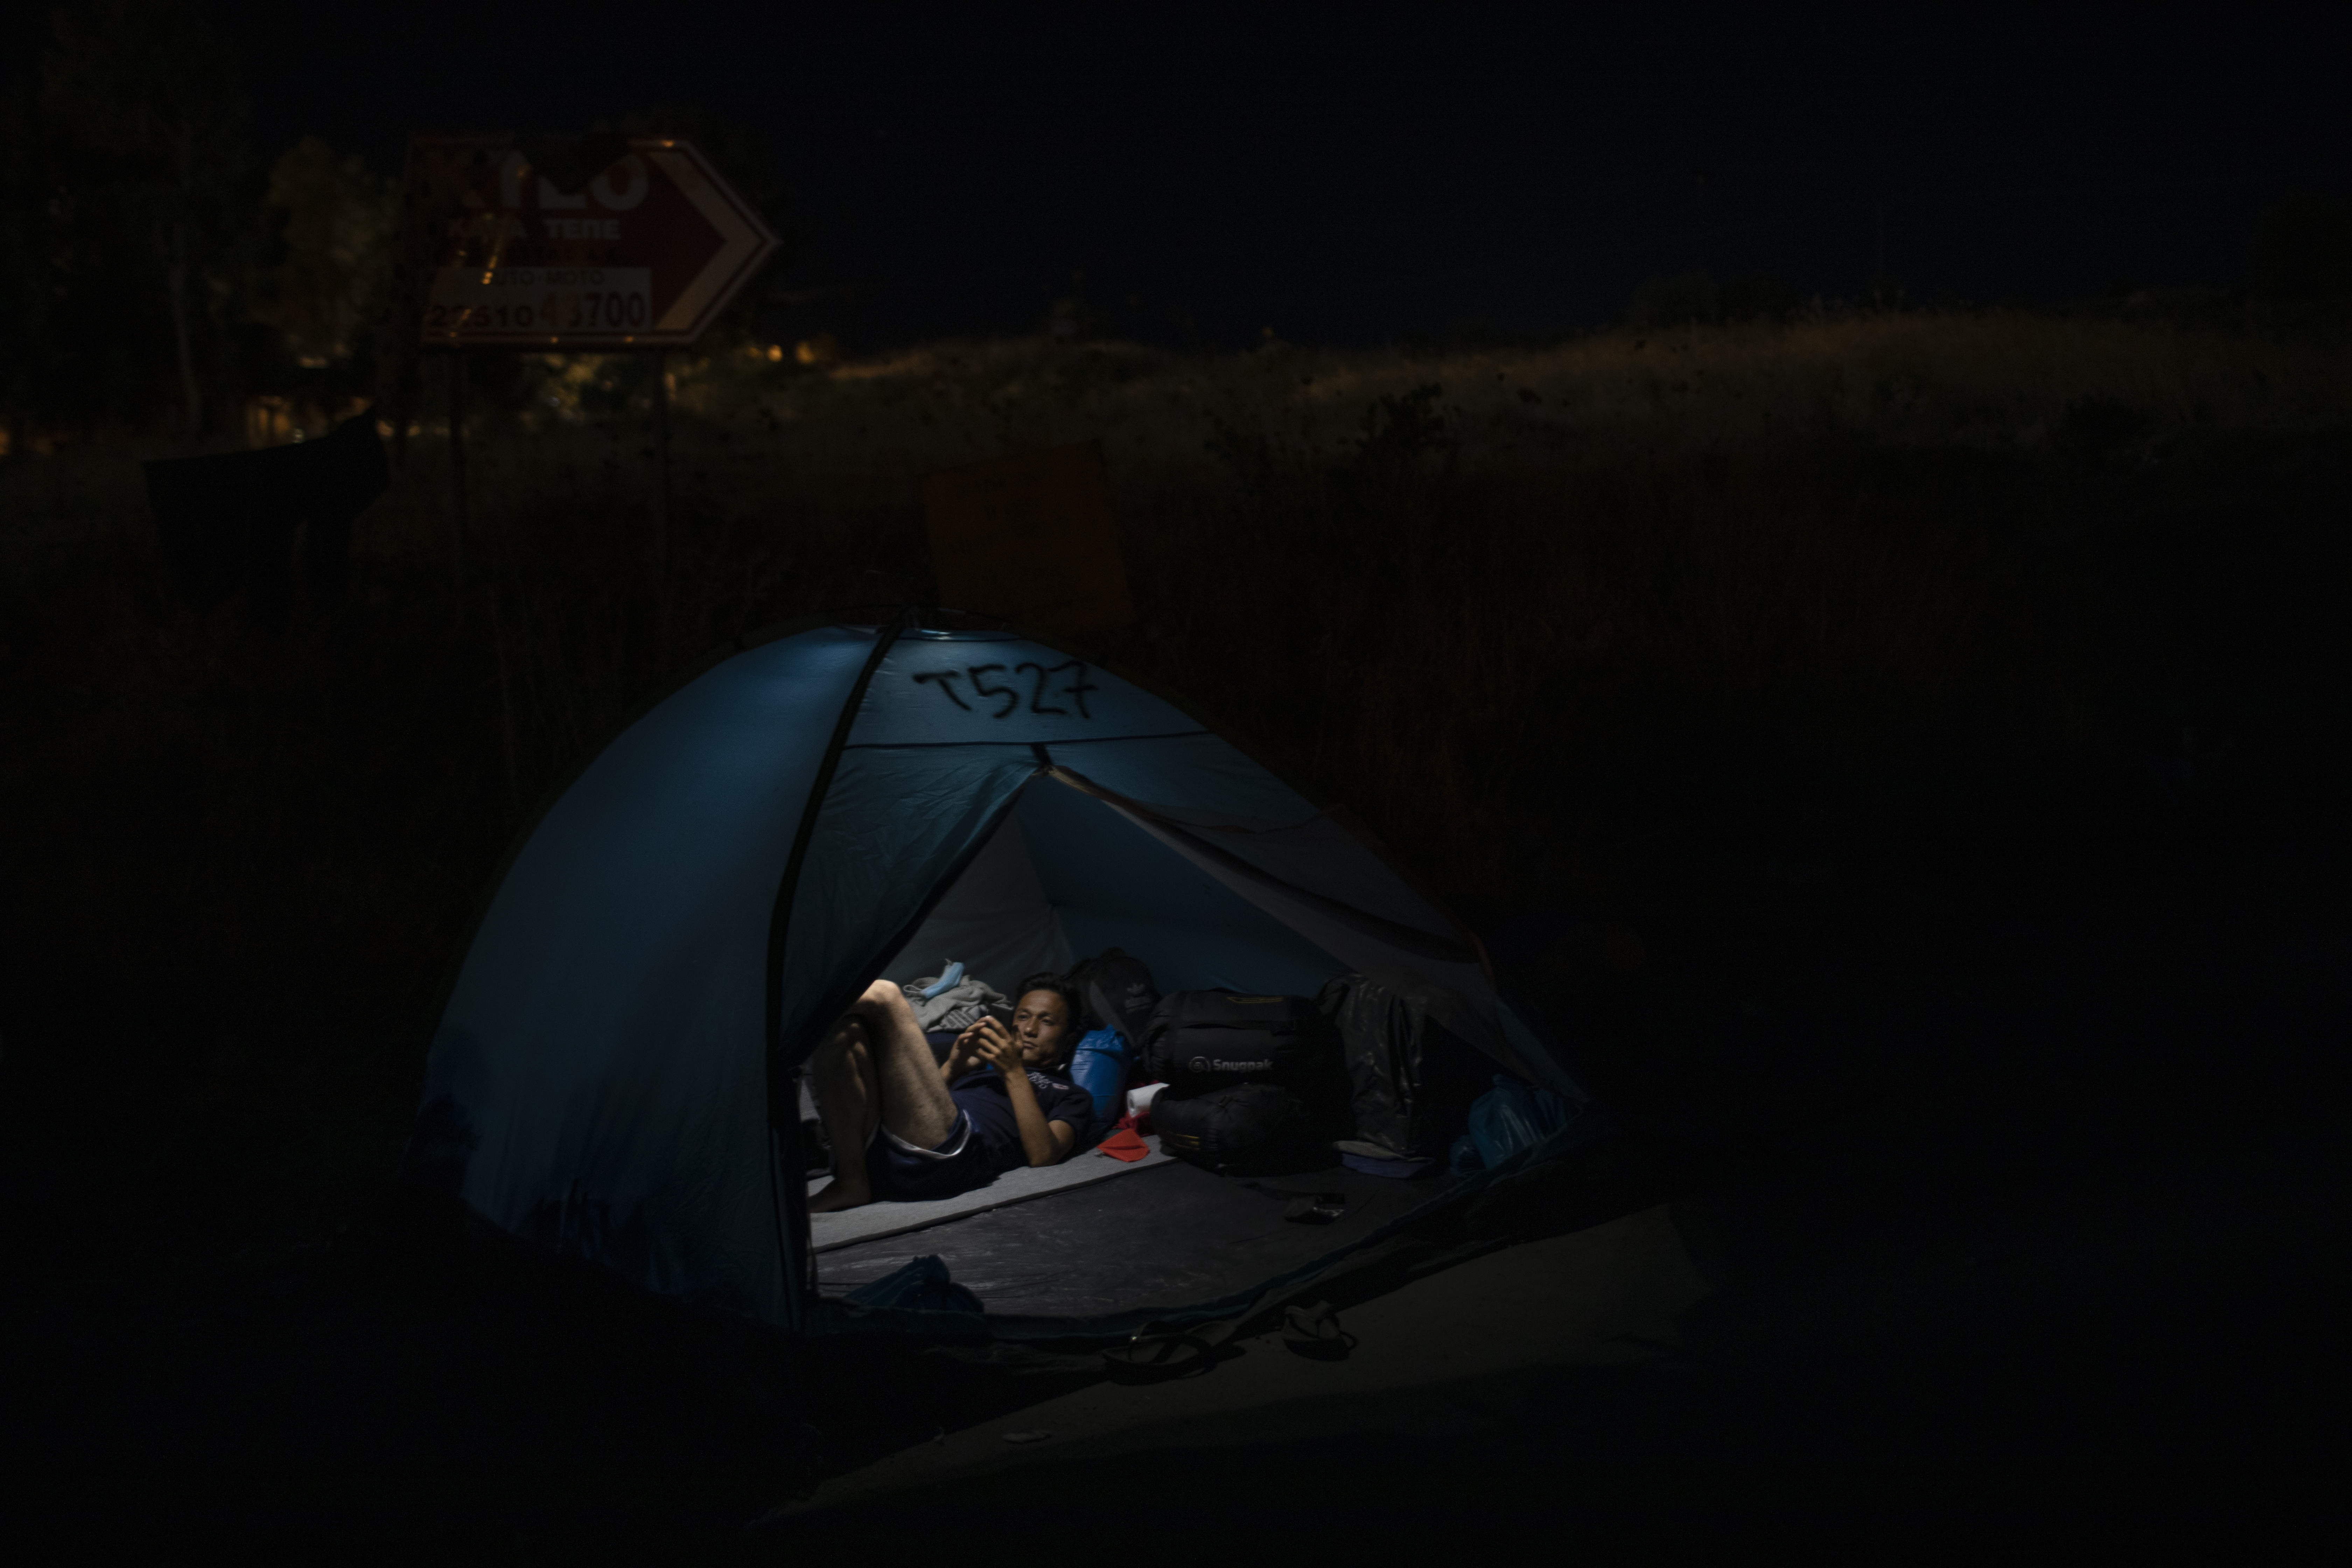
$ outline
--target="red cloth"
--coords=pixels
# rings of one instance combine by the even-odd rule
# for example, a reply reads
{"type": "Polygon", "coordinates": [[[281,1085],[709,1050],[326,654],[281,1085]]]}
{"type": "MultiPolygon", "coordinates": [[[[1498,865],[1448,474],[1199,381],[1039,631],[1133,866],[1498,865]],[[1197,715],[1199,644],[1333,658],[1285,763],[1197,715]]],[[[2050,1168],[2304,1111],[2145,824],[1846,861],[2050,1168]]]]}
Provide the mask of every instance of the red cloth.
{"type": "Polygon", "coordinates": [[[1146,1157],[1150,1152],[1150,1147],[1131,1126],[1131,1119],[1124,1119],[1111,1134],[1097,1145],[1097,1152],[1121,1161],[1130,1163],[1146,1157]]]}

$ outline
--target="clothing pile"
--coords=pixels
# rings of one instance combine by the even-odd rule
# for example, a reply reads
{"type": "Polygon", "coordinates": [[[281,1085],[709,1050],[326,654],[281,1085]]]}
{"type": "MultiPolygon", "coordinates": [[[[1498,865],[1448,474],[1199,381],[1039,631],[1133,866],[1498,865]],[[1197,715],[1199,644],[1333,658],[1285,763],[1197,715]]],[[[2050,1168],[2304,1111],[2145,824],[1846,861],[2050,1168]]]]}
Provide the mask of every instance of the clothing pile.
{"type": "Polygon", "coordinates": [[[976,978],[967,978],[962,962],[950,962],[942,974],[919,978],[901,986],[914,1010],[918,1025],[926,1033],[960,1033],[987,1016],[991,1008],[1008,1008],[1012,1003],[1005,994],[976,978]]]}

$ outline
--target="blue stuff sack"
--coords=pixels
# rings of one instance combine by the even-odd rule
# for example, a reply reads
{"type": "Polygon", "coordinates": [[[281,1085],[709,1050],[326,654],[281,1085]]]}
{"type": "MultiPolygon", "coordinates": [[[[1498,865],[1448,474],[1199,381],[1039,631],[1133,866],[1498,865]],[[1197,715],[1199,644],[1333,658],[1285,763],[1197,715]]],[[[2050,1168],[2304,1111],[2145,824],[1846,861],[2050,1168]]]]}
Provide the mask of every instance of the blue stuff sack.
{"type": "Polygon", "coordinates": [[[1449,1152],[1449,1169],[1458,1176],[1497,1166],[1516,1154],[1538,1145],[1572,1121],[1581,1110],[1551,1091],[1534,1088],[1510,1076],[1496,1074],[1493,1088],[1475,1102],[1469,1113],[1469,1131],[1455,1140],[1449,1152]]]}
{"type": "Polygon", "coordinates": [[[1076,1045],[1068,1069],[1070,1079],[1092,1098],[1094,1104],[1094,1140],[1098,1141],[1123,1114],[1122,1098],[1132,1057],[1125,1037],[1116,1030],[1105,1028],[1087,1032],[1076,1045]]]}
{"type": "Polygon", "coordinates": [[[936,1254],[914,1258],[897,1270],[848,1292],[844,1300],[859,1307],[872,1308],[982,1313],[985,1308],[971,1291],[951,1281],[947,1268],[936,1254]]]}

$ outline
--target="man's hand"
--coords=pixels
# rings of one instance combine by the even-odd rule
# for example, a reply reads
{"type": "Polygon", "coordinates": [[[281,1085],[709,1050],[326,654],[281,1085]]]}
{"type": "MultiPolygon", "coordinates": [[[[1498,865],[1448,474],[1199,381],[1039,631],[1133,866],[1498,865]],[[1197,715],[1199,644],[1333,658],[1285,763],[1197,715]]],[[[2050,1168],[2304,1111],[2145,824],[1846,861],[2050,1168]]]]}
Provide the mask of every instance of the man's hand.
{"type": "MultiPolygon", "coordinates": [[[[948,1058],[942,1068],[943,1079],[950,1081],[969,1071],[983,1060],[977,1046],[982,1035],[981,1026],[976,1025],[960,1033],[950,1046],[948,1058]]],[[[982,1023],[993,1022],[993,1019],[983,1019],[982,1023]]]]}
{"type": "Polygon", "coordinates": [[[969,1033],[973,1041],[973,1054],[1012,1079],[1020,1079],[1025,1086],[1027,1067],[1019,1043],[997,1018],[985,1018],[969,1033]]]}
{"type": "Polygon", "coordinates": [[[1014,1114],[1024,1155],[1032,1167],[1053,1165],[1066,1156],[1075,1144],[1076,1131],[1068,1123],[1057,1121],[1048,1123],[1044,1117],[1020,1043],[997,1019],[988,1018],[970,1032],[975,1053],[1005,1077],[1007,1097],[1014,1114]]]}

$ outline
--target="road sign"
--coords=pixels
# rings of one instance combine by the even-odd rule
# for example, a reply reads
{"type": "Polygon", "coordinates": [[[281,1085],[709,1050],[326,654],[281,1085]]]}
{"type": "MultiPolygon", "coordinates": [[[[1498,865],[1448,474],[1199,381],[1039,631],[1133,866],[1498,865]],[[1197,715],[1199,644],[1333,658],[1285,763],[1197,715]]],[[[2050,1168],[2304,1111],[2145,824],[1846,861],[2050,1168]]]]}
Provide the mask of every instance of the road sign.
{"type": "Polygon", "coordinates": [[[943,604],[1082,636],[1116,630],[1130,623],[1135,613],[1110,508],[1100,444],[1088,442],[979,462],[926,475],[922,491],[935,579],[943,604]]]}
{"type": "Polygon", "coordinates": [[[441,192],[439,199],[411,203],[418,220],[435,226],[420,318],[421,342],[429,347],[502,345],[562,352],[683,348],[700,336],[775,252],[777,238],[690,142],[676,138],[632,138],[625,153],[570,190],[581,170],[550,178],[511,136],[418,137],[411,144],[409,180],[416,189],[441,192]]]}

